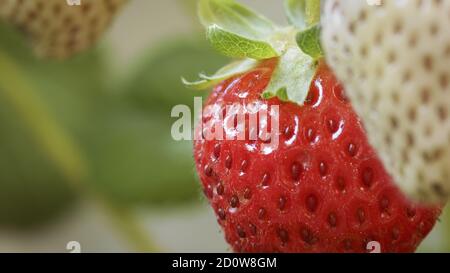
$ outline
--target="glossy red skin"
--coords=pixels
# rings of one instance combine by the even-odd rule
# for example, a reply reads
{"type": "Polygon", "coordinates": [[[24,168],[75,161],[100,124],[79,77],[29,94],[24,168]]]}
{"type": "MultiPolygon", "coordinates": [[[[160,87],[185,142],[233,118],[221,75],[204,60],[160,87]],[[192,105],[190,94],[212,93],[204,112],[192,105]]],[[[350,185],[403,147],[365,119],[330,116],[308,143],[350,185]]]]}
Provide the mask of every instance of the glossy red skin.
{"type": "MultiPolygon", "coordinates": [[[[270,60],[257,69],[246,74],[223,82],[215,88],[206,105],[218,104],[222,106],[234,103],[246,104],[257,101],[267,105],[280,105],[280,144],[278,149],[267,155],[260,150],[261,141],[216,141],[196,140],[194,149],[197,169],[206,195],[216,213],[218,221],[224,231],[227,241],[236,252],[367,252],[367,243],[374,240],[380,242],[382,252],[413,252],[432,228],[440,212],[440,207],[420,207],[409,202],[395,186],[379,160],[373,148],[369,145],[361,122],[346,99],[341,86],[325,64],[321,64],[311,88],[307,102],[304,106],[282,102],[277,99],[263,100],[261,94],[269,82],[276,60],[270,60]],[[248,149],[249,145],[256,147],[254,151],[248,149]],[[338,135],[337,128],[342,128],[342,132],[338,135]],[[298,179],[293,179],[298,172],[298,179]]],[[[199,126],[196,131],[197,137],[202,134],[199,126]]],[[[204,117],[203,122],[206,126],[208,118],[204,117]]]]}

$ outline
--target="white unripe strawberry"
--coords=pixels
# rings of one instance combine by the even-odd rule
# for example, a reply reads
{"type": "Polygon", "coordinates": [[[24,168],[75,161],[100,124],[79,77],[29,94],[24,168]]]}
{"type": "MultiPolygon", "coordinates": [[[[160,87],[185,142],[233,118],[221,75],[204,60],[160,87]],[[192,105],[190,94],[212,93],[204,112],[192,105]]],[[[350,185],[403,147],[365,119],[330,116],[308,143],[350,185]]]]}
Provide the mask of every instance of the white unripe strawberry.
{"type": "Polygon", "coordinates": [[[322,42],[327,61],[343,83],[356,110],[365,124],[370,141],[377,150],[384,164],[398,185],[408,194],[418,200],[427,202],[448,200],[450,193],[450,7],[450,0],[398,0],[380,1],[380,5],[369,5],[367,1],[357,0],[327,0],[324,7],[322,42]]]}
{"type": "Polygon", "coordinates": [[[80,1],[81,5],[69,5],[66,0],[0,0],[0,18],[22,30],[30,40],[34,49],[38,55],[46,57],[60,58],[66,58],[76,53],[88,48],[94,44],[109,25],[113,17],[121,6],[129,0],[84,0],[80,1]]]}

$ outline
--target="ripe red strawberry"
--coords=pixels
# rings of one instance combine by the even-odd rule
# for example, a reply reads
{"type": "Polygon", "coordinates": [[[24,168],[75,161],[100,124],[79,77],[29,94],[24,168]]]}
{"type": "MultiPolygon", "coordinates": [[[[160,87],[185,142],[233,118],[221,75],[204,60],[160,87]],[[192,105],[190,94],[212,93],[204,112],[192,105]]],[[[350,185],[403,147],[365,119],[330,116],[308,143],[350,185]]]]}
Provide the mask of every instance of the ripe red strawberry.
{"type": "Polygon", "coordinates": [[[363,127],[344,94],[341,86],[325,64],[320,66],[309,94],[309,98],[303,107],[290,103],[283,103],[277,98],[266,100],[260,98],[272,75],[274,64],[272,60],[245,74],[226,81],[217,86],[206,104],[224,106],[236,103],[244,105],[256,102],[269,106],[280,105],[280,145],[278,150],[266,155],[258,148],[262,141],[213,141],[199,140],[195,142],[195,156],[198,172],[207,196],[217,215],[227,240],[236,252],[365,252],[368,241],[380,241],[383,252],[412,252],[432,228],[440,212],[439,208],[427,208],[411,204],[397,189],[368,142],[363,127]],[[254,145],[254,150],[248,149],[254,145]]]}
{"type": "MultiPolygon", "coordinates": [[[[369,241],[380,242],[382,252],[413,252],[433,227],[440,212],[440,206],[425,206],[412,203],[397,188],[368,141],[363,125],[347,99],[341,85],[321,58],[321,50],[317,43],[318,29],[313,26],[297,34],[298,48],[293,39],[293,29],[272,28],[265,18],[255,14],[231,0],[202,0],[200,6],[203,23],[208,26],[208,38],[215,48],[229,56],[254,59],[232,64],[211,77],[201,75],[203,80],[189,84],[201,88],[217,84],[208,100],[200,123],[197,127],[194,149],[197,170],[206,195],[216,214],[227,241],[236,252],[366,252],[369,241]],[[268,109],[279,106],[278,128],[279,145],[273,149],[267,149],[266,141],[249,138],[251,130],[260,131],[267,123],[259,118],[257,126],[250,127],[250,105],[258,105],[258,109],[268,109]],[[203,138],[211,132],[228,131],[233,116],[227,107],[237,104],[245,109],[245,132],[247,140],[226,140],[203,138]],[[244,31],[236,27],[237,20],[230,24],[228,19],[245,17],[244,31]],[[245,29],[249,21],[259,28],[245,29]]],[[[288,0],[290,20],[295,23],[296,14],[305,2],[308,10],[305,14],[319,14],[318,1],[296,1],[288,0]]],[[[266,127],[276,128],[270,121],[266,127]]],[[[301,21],[296,27],[303,28],[301,21]]]]}

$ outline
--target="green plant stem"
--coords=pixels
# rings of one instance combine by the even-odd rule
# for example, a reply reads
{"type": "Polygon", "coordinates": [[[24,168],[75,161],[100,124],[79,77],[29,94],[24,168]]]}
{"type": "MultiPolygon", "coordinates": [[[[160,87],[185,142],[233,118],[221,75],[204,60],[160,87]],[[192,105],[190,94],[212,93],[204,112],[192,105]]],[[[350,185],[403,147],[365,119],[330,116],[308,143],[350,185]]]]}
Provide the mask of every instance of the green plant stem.
{"type": "Polygon", "coordinates": [[[66,133],[57,123],[45,109],[45,105],[33,90],[33,86],[29,84],[23,76],[20,69],[9,56],[0,51],[0,90],[3,94],[5,99],[9,102],[26,125],[30,130],[36,141],[42,148],[49,158],[62,172],[69,180],[74,183],[78,180],[83,180],[86,176],[86,169],[83,160],[78,152],[79,149],[66,133]]]}
{"type": "Polygon", "coordinates": [[[138,222],[133,213],[126,209],[121,208],[107,204],[105,210],[110,213],[110,218],[115,224],[115,225],[127,240],[132,248],[139,252],[147,253],[160,252],[162,251],[161,247],[156,245],[156,243],[146,234],[149,233],[145,231],[140,223],[138,222]]]}
{"type": "Polygon", "coordinates": [[[321,1],[319,0],[305,0],[305,11],[306,21],[308,26],[312,26],[315,25],[320,22],[321,8],[321,1]]]}
{"type": "Polygon", "coordinates": [[[122,208],[118,208],[96,193],[85,183],[89,175],[87,170],[87,166],[78,146],[75,142],[58,123],[47,110],[44,103],[37,94],[34,87],[28,80],[18,65],[5,53],[0,48],[0,93],[4,99],[10,103],[20,117],[30,130],[30,134],[34,136],[35,140],[42,148],[42,150],[55,165],[70,182],[73,188],[79,192],[86,194],[107,209],[108,214],[113,218],[118,227],[131,243],[138,251],[153,252],[157,252],[158,248],[153,244],[145,231],[141,229],[132,212],[122,208]]]}

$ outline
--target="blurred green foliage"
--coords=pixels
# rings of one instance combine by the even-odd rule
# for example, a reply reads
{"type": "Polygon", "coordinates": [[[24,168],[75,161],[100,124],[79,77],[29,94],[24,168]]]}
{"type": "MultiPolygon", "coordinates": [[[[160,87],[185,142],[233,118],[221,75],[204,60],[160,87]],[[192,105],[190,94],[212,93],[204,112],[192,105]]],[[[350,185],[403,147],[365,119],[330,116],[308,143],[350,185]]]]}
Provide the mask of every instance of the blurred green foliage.
{"type": "Polygon", "coordinates": [[[208,95],[208,92],[187,90],[181,81],[181,76],[190,79],[197,79],[200,72],[204,72],[207,74],[212,74],[220,67],[227,63],[227,58],[223,57],[215,52],[206,42],[201,42],[205,39],[201,37],[195,37],[191,38],[179,38],[162,44],[156,47],[140,60],[135,66],[125,84],[122,88],[128,101],[146,111],[154,112],[157,111],[166,116],[170,116],[170,111],[173,106],[178,104],[193,105],[193,96],[203,96],[208,95]],[[148,91],[153,89],[153,93],[148,91]]]}
{"type": "Polygon", "coordinates": [[[94,183],[99,189],[117,202],[128,204],[172,205],[182,201],[198,199],[199,192],[194,173],[194,162],[192,156],[192,144],[188,142],[175,142],[171,136],[171,125],[176,120],[170,117],[172,107],[179,104],[193,106],[193,95],[206,95],[208,93],[195,93],[185,88],[180,80],[181,74],[192,78],[201,70],[213,71],[226,62],[204,43],[197,42],[202,39],[179,38],[160,45],[145,53],[133,67],[124,83],[118,85],[119,90],[111,93],[117,94],[109,98],[109,102],[98,109],[88,140],[89,152],[93,167],[94,183]]]}
{"type": "Polygon", "coordinates": [[[16,119],[17,115],[11,107],[4,102],[4,98],[0,94],[0,192],[0,225],[6,225],[10,227],[27,227],[31,228],[45,220],[59,213],[66,208],[74,199],[74,195],[69,186],[67,180],[48,158],[35,141],[29,134],[29,130],[16,119]]]}
{"type": "MultiPolygon", "coordinates": [[[[90,192],[123,207],[136,206],[146,206],[175,205],[198,199],[199,188],[196,183],[190,142],[177,142],[171,139],[170,131],[173,120],[170,116],[171,107],[178,104],[192,105],[194,92],[184,88],[180,80],[181,75],[192,79],[201,70],[214,71],[226,61],[197,39],[181,38],[150,49],[130,68],[126,68],[128,78],[113,87],[112,75],[106,65],[107,50],[97,49],[80,55],[70,60],[62,62],[39,60],[32,55],[23,38],[8,27],[0,25],[0,51],[15,63],[20,78],[29,83],[34,96],[26,98],[31,104],[36,103],[43,105],[48,115],[76,148],[87,169],[87,176],[77,182],[79,187],[72,187],[72,179],[52,159],[45,147],[40,144],[30,127],[0,85],[0,226],[29,228],[47,221],[63,211],[85,192],[90,192]]],[[[4,82],[1,77],[13,72],[0,70],[0,83],[4,82]]]]}
{"type": "MultiPolygon", "coordinates": [[[[69,178],[63,172],[51,159],[46,148],[41,145],[33,131],[1,89],[0,91],[0,171],[0,224],[8,226],[32,228],[64,210],[76,198],[76,193],[70,186],[69,178]]],[[[88,108],[92,108],[93,97],[103,86],[98,75],[103,71],[101,62],[98,52],[93,52],[65,63],[53,62],[45,62],[35,59],[21,36],[6,26],[0,24],[0,50],[12,60],[22,73],[23,78],[29,81],[35,92],[34,96],[45,106],[47,111],[63,130],[67,130],[69,135],[80,136],[84,126],[90,117],[88,108]]],[[[10,71],[0,71],[0,77],[9,77],[10,71]]]]}

